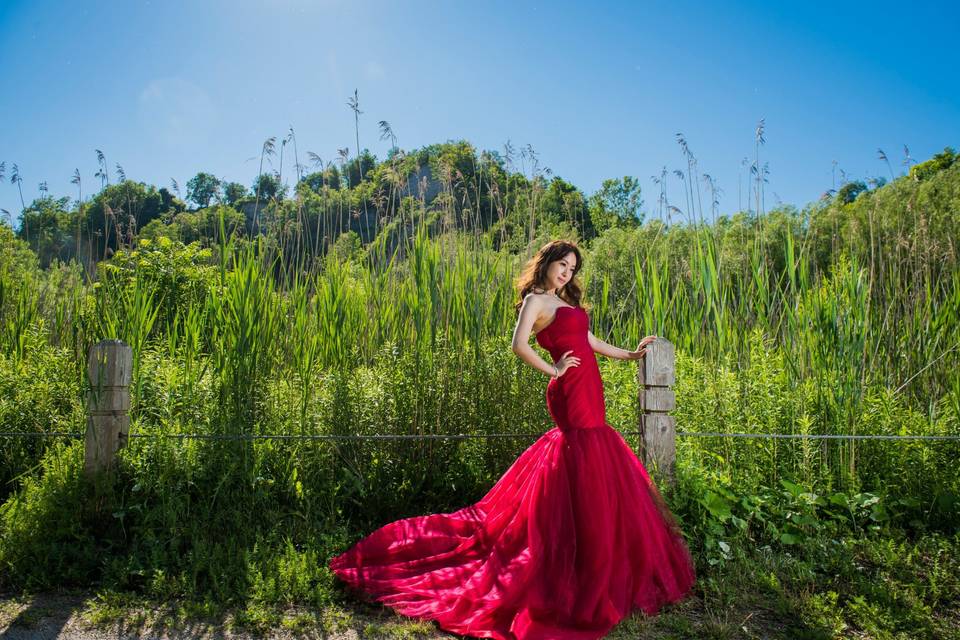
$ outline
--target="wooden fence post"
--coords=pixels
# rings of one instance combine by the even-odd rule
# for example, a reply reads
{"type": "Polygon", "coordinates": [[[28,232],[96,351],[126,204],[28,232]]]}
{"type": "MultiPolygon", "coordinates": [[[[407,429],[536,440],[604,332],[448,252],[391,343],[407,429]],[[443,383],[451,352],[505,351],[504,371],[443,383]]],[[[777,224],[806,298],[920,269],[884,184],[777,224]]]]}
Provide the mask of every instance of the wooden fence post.
{"type": "Polygon", "coordinates": [[[91,346],[88,358],[88,371],[90,386],[87,397],[87,426],[85,438],[85,453],[84,472],[89,477],[112,468],[116,452],[126,444],[129,431],[130,386],[132,375],[132,348],[119,340],[105,340],[91,346]]]}
{"type": "Polygon", "coordinates": [[[664,476],[669,484],[674,484],[676,426],[674,417],[666,414],[676,407],[675,392],[669,387],[675,383],[675,349],[673,343],[663,338],[659,337],[646,346],[646,352],[638,367],[638,374],[640,405],[640,424],[642,461],[645,467],[655,469],[664,476]]]}

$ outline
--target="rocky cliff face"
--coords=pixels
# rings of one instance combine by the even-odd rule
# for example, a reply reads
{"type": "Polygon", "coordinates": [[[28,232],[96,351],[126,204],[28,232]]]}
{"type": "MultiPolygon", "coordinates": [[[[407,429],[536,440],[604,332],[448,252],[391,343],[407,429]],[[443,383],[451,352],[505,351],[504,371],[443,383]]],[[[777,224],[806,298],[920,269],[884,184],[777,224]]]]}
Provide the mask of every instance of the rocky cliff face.
{"type": "Polygon", "coordinates": [[[419,198],[422,189],[425,202],[429,205],[440,192],[441,186],[440,181],[433,177],[430,167],[427,164],[419,167],[418,171],[410,174],[407,181],[407,187],[409,195],[419,198]]]}

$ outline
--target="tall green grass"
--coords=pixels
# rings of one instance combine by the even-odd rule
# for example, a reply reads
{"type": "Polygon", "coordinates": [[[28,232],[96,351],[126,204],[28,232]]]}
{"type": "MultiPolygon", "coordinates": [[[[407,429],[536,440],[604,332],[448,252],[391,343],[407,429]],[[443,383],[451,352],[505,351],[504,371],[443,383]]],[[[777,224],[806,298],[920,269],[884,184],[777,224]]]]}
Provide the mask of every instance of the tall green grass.
{"type": "MultiPolygon", "coordinates": [[[[538,240],[516,254],[502,240],[503,226],[484,233],[475,218],[472,233],[459,232],[471,218],[447,199],[438,211],[408,199],[403,219],[382,231],[390,236],[345,259],[334,251],[314,260],[300,253],[319,244],[284,227],[251,241],[221,228],[215,244],[204,250],[162,238],[116,254],[93,284],[65,277],[49,288],[53,272],[17,277],[0,268],[0,381],[6,391],[0,414],[4,430],[83,430],[83,357],[90,345],[103,338],[122,338],[135,350],[133,436],[121,459],[107,515],[75,507],[88,536],[104,527],[106,564],[77,566],[77,581],[100,579],[157,593],[204,593],[236,598],[300,562],[317,582],[330,580],[315,551],[339,548],[349,537],[395,517],[452,508],[478,498],[528,444],[551,425],[544,403],[546,379],[514,357],[508,346],[515,319],[513,281],[538,240]],[[531,437],[403,440],[190,440],[170,437],[188,433],[212,437],[498,434],[529,433],[531,437]],[[28,418],[20,408],[33,405],[44,409],[28,418]]],[[[679,430],[792,434],[960,434],[960,265],[927,231],[890,224],[900,202],[922,200],[923,188],[895,183],[865,202],[751,216],[669,227],[656,220],[635,229],[613,229],[584,245],[584,279],[593,333],[628,348],[652,332],[676,343],[678,356],[677,413],[679,430]],[[853,228],[835,232],[864,215],[867,235],[853,228]]],[[[960,509],[955,443],[836,440],[778,440],[680,437],[677,447],[682,489],[675,499],[682,515],[734,529],[749,516],[803,520],[782,541],[808,530],[820,504],[799,504],[816,491],[878,526],[954,529],[960,509]],[[788,505],[768,512],[749,496],[772,496],[788,505]]],[[[52,565],[36,560],[75,533],[61,505],[82,489],[49,465],[78,469],[79,447],[9,439],[0,442],[6,467],[0,559],[27,579],[41,583],[52,565]]],[[[610,423],[627,433],[637,428],[636,364],[601,360],[610,423]]],[[[515,205],[535,219],[522,233],[538,239],[536,193],[509,193],[515,205]]]]}

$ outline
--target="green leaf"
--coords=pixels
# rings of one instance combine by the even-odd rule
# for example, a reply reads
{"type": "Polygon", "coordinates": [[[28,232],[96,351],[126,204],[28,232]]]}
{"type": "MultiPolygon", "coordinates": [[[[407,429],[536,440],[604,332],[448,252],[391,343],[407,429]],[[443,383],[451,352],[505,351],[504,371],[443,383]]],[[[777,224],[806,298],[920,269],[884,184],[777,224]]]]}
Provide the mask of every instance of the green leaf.
{"type": "Polygon", "coordinates": [[[780,541],[784,544],[791,545],[796,544],[800,541],[800,537],[796,535],[788,533],[782,533],[780,537],[780,541]]]}
{"type": "Polygon", "coordinates": [[[780,482],[783,487],[788,490],[793,497],[797,497],[803,492],[803,488],[796,484],[785,479],[780,479],[780,482]]]}
{"type": "Polygon", "coordinates": [[[725,498],[709,490],[705,497],[701,502],[714,517],[719,519],[724,522],[731,517],[731,506],[729,501],[725,498]]]}
{"type": "Polygon", "coordinates": [[[830,502],[835,505],[847,508],[848,506],[848,500],[846,495],[842,493],[834,493],[829,497],[830,502]]]}

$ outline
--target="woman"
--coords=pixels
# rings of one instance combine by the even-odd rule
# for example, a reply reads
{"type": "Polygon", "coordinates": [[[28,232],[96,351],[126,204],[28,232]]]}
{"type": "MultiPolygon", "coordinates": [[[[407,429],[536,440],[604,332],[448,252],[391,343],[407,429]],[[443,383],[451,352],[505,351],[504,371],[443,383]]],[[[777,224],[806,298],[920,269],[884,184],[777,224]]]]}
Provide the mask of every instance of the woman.
{"type": "Polygon", "coordinates": [[[557,240],[542,247],[527,265],[519,280],[518,320],[513,335],[513,351],[528,364],[550,376],[546,394],[548,409],[556,425],[523,452],[481,501],[452,513],[412,517],[385,525],[330,562],[331,569],[348,584],[405,615],[435,620],[444,629],[468,636],[506,640],[592,640],[602,637],[635,607],[653,615],[663,604],[683,599],[696,580],[692,561],[679,529],[642,464],[618,432],[606,423],[603,389],[594,352],[620,359],[639,359],[656,336],[645,337],[634,352],[609,345],[592,335],[576,277],[582,266],[581,254],[575,244],[557,240]],[[532,330],[538,343],[552,355],[553,363],[545,362],[527,343],[532,330]]]}

